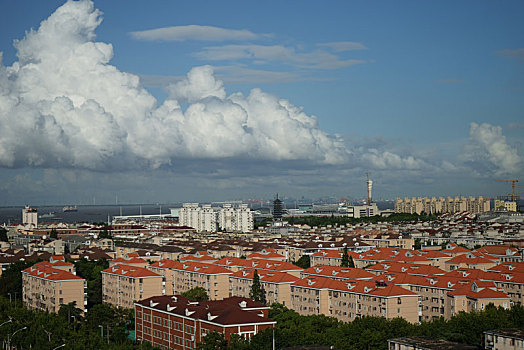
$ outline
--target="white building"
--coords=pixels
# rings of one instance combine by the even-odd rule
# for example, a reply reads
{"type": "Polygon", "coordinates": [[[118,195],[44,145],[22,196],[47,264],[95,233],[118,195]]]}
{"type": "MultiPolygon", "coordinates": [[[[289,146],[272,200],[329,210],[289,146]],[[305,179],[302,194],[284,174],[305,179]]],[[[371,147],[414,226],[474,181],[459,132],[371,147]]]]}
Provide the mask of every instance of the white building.
{"type": "Polygon", "coordinates": [[[347,216],[350,217],[354,218],[369,217],[377,215],[381,214],[380,213],[376,203],[370,203],[372,204],[353,206],[348,206],[347,209],[347,216]]]}
{"type": "Polygon", "coordinates": [[[198,232],[217,232],[217,214],[215,210],[209,205],[204,205],[201,207],[199,207],[198,203],[184,203],[182,208],[179,209],[179,223],[184,226],[188,226],[194,228],[198,232]]]}
{"type": "Polygon", "coordinates": [[[237,207],[234,207],[230,204],[224,204],[223,208],[215,208],[208,204],[200,206],[196,203],[184,203],[182,208],[178,209],[178,216],[180,225],[188,226],[193,228],[198,232],[216,232],[218,228],[230,232],[248,232],[253,230],[254,224],[254,214],[246,204],[241,204],[237,207]]]}
{"type": "Polygon", "coordinates": [[[218,213],[218,222],[220,229],[230,232],[248,232],[253,230],[254,226],[254,214],[248,206],[247,204],[241,204],[237,207],[234,207],[230,204],[224,204],[223,208],[220,209],[218,213]]]}
{"type": "Polygon", "coordinates": [[[23,225],[29,228],[33,227],[34,228],[38,227],[38,214],[37,209],[29,207],[27,204],[24,209],[22,211],[22,221],[23,225]]]}

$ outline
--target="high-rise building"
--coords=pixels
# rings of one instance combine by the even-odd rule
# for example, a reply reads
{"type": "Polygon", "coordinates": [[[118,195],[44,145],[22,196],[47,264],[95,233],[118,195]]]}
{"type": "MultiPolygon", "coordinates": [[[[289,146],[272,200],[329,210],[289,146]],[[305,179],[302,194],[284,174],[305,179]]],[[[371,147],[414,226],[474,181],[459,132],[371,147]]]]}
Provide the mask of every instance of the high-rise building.
{"type": "Polygon", "coordinates": [[[224,204],[223,208],[218,211],[218,224],[221,229],[230,232],[248,232],[253,230],[254,224],[254,214],[248,206],[247,204],[240,204],[238,207],[234,207],[230,204],[224,204]]]}
{"type": "Polygon", "coordinates": [[[216,211],[209,205],[204,205],[201,207],[199,207],[198,203],[184,203],[182,208],[180,208],[179,213],[179,222],[181,225],[188,226],[194,228],[198,232],[216,232],[217,228],[217,218],[216,211]]]}
{"type": "Polygon", "coordinates": [[[26,205],[24,209],[22,211],[22,223],[26,226],[31,226],[35,228],[38,227],[38,213],[36,208],[32,208],[27,205],[26,205]]]}

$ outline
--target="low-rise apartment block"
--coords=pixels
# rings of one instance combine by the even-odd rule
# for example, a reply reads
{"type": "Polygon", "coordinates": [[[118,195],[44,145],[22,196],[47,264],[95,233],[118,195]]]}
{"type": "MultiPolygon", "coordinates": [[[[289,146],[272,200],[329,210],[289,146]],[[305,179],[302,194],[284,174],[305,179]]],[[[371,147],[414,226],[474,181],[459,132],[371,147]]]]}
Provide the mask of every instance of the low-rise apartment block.
{"type": "Polygon", "coordinates": [[[133,308],[134,302],[146,298],[153,296],[162,295],[163,290],[162,285],[162,276],[144,268],[133,266],[121,265],[117,265],[102,271],[102,298],[103,302],[111,304],[118,307],[127,308],[133,308]]]}
{"type": "Polygon", "coordinates": [[[197,345],[208,334],[215,331],[224,335],[226,340],[230,340],[232,334],[238,334],[245,339],[249,339],[259,332],[268,328],[273,328],[276,323],[267,318],[268,307],[245,298],[234,297],[216,301],[194,302],[180,296],[162,296],[152,297],[135,303],[135,328],[136,340],[149,342],[155,347],[163,349],[172,349],[181,350],[196,349],[197,345]]]}
{"type": "Polygon", "coordinates": [[[86,296],[86,281],[82,278],[64,270],[50,267],[45,264],[30,267],[22,271],[23,300],[26,307],[51,312],[58,312],[62,304],[67,304],[74,302],[77,308],[85,312],[85,306],[87,305],[86,296]]]}
{"type": "Polygon", "coordinates": [[[250,293],[251,287],[253,283],[254,273],[256,270],[257,272],[262,289],[266,305],[270,305],[273,303],[279,303],[287,307],[291,306],[291,284],[299,279],[299,278],[284,272],[279,272],[266,270],[244,269],[230,275],[229,280],[230,296],[238,296],[248,298],[250,293]]]}

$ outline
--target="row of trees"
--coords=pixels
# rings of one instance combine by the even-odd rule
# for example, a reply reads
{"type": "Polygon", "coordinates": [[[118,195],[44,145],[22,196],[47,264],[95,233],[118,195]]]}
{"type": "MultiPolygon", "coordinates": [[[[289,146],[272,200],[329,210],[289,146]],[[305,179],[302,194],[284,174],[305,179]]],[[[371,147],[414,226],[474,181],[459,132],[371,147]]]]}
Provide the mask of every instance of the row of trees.
{"type": "Polygon", "coordinates": [[[497,308],[490,304],[483,311],[467,313],[461,312],[449,320],[439,319],[419,324],[412,324],[401,318],[387,319],[380,317],[363,317],[348,323],[341,322],[333,318],[322,315],[303,316],[276,303],[271,307],[269,317],[277,322],[274,333],[271,329],[266,330],[255,335],[249,342],[235,336],[228,344],[222,335],[216,333],[207,335],[199,346],[199,350],[226,349],[242,350],[246,349],[261,350],[271,349],[274,335],[276,348],[280,349],[288,347],[308,345],[331,346],[335,349],[345,350],[362,349],[387,349],[387,339],[412,336],[421,336],[447,340],[472,345],[480,346],[483,341],[483,331],[495,329],[510,328],[522,329],[524,325],[524,307],[517,305],[508,310],[497,308]]]}

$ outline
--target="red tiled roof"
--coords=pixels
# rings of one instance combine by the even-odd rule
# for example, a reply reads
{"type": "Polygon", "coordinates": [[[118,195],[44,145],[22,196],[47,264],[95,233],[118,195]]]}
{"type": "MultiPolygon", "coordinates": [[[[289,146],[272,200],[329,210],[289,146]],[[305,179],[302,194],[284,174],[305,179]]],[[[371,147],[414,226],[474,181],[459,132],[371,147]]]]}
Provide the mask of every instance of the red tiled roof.
{"type": "Polygon", "coordinates": [[[277,283],[290,283],[295,281],[299,279],[299,278],[284,272],[266,270],[246,269],[242,269],[232,274],[231,277],[247,279],[253,280],[254,276],[254,271],[256,270],[259,277],[260,281],[266,282],[277,283]]]}
{"type": "Polygon", "coordinates": [[[49,280],[59,281],[70,280],[82,280],[84,279],[64,270],[56,269],[50,267],[42,266],[32,266],[22,271],[22,272],[32,276],[49,280]]]}
{"type": "Polygon", "coordinates": [[[358,268],[354,268],[335,266],[319,265],[315,265],[301,272],[301,275],[315,275],[322,276],[339,279],[371,279],[376,277],[375,275],[363,269],[358,268]]]}
{"type": "Polygon", "coordinates": [[[125,265],[116,265],[102,271],[102,273],[114,274],[129,277],[135,278],[152,277],[161,277],[161,276],[147,269],[140,267],[125,265]]]}
{"type": "Polygon", "coordinates": [[[163,313],[178,315],[185,317],[190,314],[189,318],[199,319],[205,322],[207,321],[226,326],[235,326],[245,324],[275,324],[276,322],[264,317],[260,310],[268,308],[263,305],[255,302],[247,298],[233,297],[222,300],[199,302],[191,302],[187,299],[179,295],[175,296],[157,296],[145,299],[136,303],[145,307],[163,311],[163,313]]]}

